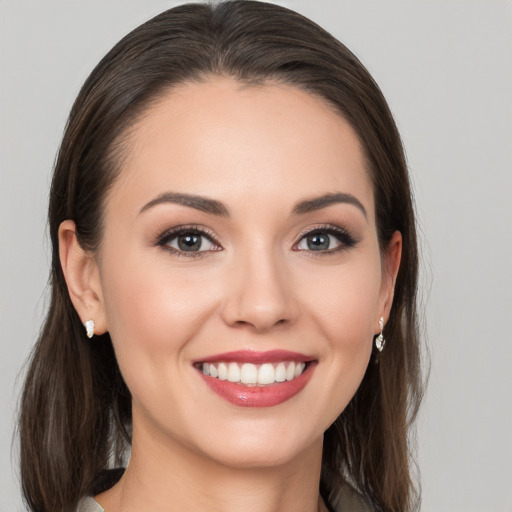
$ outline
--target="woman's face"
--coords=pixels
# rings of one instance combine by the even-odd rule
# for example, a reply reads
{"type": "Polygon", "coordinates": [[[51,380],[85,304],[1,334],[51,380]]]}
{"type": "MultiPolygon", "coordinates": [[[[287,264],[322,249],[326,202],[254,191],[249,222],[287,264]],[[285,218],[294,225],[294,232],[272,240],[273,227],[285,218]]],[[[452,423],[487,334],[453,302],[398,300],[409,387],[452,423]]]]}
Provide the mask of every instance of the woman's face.
{"type": "Polygon", "coordinates": [[[373,336],[379,331],[378,320],[390,307],[394,277],[385,270],[387,258],[397,260],[396,254],[381,259],[376,232],[373,195],[360,144],[350,126],[320,99],[287,85],[243,85],[229,78],[178,86],[149,109],[129,136],[129,150],[120,176],[106,198],[104,239],[97,259],[101,286],[101,301],[119,365],[133,398],[134,442],[188,450],[212,460],[235,466],[270,466],[292,460],[305,449],[321,441],[324,431],[344,409],[362,380],[371,353],[373,336]]]}

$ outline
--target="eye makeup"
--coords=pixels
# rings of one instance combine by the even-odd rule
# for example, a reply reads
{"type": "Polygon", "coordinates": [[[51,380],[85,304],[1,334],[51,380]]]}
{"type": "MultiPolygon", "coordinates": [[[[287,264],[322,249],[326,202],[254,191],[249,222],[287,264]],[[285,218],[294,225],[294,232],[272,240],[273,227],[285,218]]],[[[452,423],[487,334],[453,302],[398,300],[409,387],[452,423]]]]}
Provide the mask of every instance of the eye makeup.
{"type": "MultiPolygon", "coordinates": [[[[167,230],[158,237],[154,245],[160,247],[178,257],[196,258],[205,257],[210,253],[224,250],[216,234],[208,228],[198,225],[182,225],[171,229],[167,230]]],[[[310,253],[311,256],[326,256],[348,250],[357,245],[358,239],[342,227],[331,224],[322,224],[306,228],[297,238],[297,242],[292,245],[293,251],[310,253]]]]}
{"type": "Polygon", "coordinates": [[[345,229],[335,225],[328,224],[310,227],[299,235],[298,240],[291,248],[296,251],[307,251],[312,253],[316,256],[327,255],[344,251],[356,246],[359,240],[357,239],[345,229]],[[337,245],[330,247],[334,240],[337,245]],[[305,241],[306,247],[301,247],[305,241]],[[325,247],[327,242],[328,247],[325,247]]]}
{"type": "Polygon", "coordinates": [[[218,241],[214,232],[204,226],[192,225],[182,225],[166,231],[158,237],[155,245],[164,249],[179,257],[183,257],[196,258],[203,257],[208,253],[222,250],[222,247],[218,241]]]}

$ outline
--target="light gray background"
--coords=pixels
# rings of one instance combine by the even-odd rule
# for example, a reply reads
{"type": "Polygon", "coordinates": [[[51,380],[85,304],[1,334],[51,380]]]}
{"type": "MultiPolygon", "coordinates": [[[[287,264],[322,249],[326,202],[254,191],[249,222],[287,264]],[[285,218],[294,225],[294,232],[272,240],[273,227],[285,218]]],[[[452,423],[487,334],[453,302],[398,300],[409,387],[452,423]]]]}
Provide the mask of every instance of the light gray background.
{"type": "MultiPolygon", "coordinates": [[[[419,463],[422,475],[425,512],[512,512],[512,414],[511,410],[512,368],[512,209],[509,202],[512,192],[512,2],[503,0],[470,1],[344,0],[290,0],[280,2],[309,16],[341,39],[362,59],[381,86],[396,117],[406,147],[415,189],[422,235],[425,317],[432,357],[430,385],[419,422],[419,463]]],[[[44,294],[49,256],[45,232],[47,194],[52,165],[69,108],[83,80],[106,51],[129,30],[175,2],[73,0],[52,1],[0,0],[0,341],[0,511],[22,510],[11,443],[21,368],[38,331],[45,302],[44,294]]]]}

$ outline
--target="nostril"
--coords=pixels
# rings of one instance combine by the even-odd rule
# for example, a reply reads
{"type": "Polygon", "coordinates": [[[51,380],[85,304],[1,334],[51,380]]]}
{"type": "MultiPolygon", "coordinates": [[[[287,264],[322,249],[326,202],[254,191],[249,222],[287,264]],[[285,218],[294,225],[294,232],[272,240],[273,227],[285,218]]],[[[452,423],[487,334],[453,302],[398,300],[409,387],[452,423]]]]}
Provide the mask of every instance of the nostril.
{"type": "Polygon", "coordinates": [[[270,318],[254,318],[250,320],[237,320],[231,324],[232,327],[239,328],[247,328],[253,330],[257,332],[263,332],[268,331],[275,328],[284,326],[290,322],[289,320],[285,318],[275,321],[270,318]]]}
{"type": "Polygon", "coordinates": [[[298,318],[298,309],[292,293],[289,293],[276,284],[277,280],[259,279],[250,279],[250,283],[244,282],[243,286],[240,284],[226,288],[225,300],[221,307],[221,315],[225,323],[232,327],[239,328],[249,328],[259,332],[267,331],[277,326],[282,327],[291,323],[298,318]]]}

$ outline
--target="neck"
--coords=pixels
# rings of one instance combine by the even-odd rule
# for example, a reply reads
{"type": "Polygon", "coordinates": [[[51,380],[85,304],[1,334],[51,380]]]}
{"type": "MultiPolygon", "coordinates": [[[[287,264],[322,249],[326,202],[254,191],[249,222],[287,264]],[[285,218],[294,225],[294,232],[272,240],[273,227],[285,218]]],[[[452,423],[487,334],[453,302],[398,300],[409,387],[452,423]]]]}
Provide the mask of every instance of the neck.
{"type": "Polygon", "coordinates": [[[131,459],[123,477],[113,488],[95,498],[109,512],[132,512],[149,509],[155,512],[167,512],[179,510],[193,510],[199,512],[238,512],[242,510],[249,512],[310,512],[327,511],[319,497],[319,485],[322,449],[322,439],[318,440],[290,461],[269,467],[231,467],[206,457],[181,444],[167,440],[165,444],[151,436],[138,435],[134,430],[131,459]]]}

